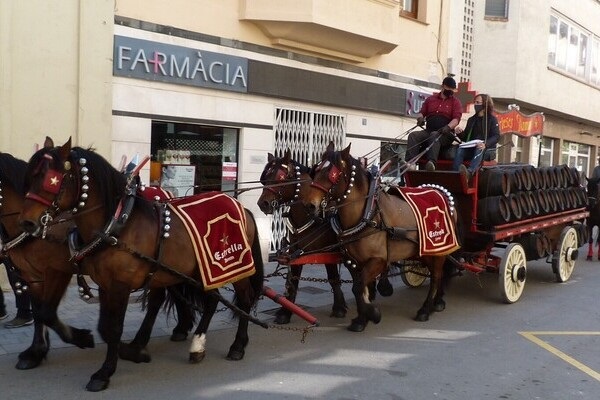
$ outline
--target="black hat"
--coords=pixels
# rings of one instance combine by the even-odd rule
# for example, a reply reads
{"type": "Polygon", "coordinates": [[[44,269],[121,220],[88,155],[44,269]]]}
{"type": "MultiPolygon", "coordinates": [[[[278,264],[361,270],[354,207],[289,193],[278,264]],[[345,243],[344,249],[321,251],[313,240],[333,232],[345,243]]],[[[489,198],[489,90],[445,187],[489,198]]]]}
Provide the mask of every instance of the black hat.
{"type": "Polygon", "coordinates": [[[456,90],[457,86],[456,81],[451,77],[449,76],[443,79],[442,85],[446,87],[451,89],[456,90]]]}

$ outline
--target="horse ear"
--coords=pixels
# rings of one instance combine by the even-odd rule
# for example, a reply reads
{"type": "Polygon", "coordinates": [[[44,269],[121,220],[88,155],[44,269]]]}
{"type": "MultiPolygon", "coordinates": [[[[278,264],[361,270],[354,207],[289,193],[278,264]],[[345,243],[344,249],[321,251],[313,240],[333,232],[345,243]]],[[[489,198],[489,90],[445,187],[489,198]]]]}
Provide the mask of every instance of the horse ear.
{"type": "Polygon", "coordinates": [[[284,163],[288,164],[291,158],[291,150],[288,148],[285,153],[284,156],[284,163]]]}
{"type": "Polygon", "coordinates": [[[275,158],[273,154],[272,153],[268,153],[268,161],[269,163],[273,161],[274,161],[275,158]]]}
{"type": "Polygon", "coordinates": [[[327,147],[326,150],[326,152],[331,152],[335,151],[335,145],[333,141],[330,141],[330,142],[327,147]]]}
{"type": "Polygon", "coordinates": [[[68,141],[62,146],[60,147],[59,152],[60,157],[64,160],[67,160],[69,156],[71,149],[71,137],[69,137],[68,141]]]}
{"type": "Polygon", "coordinates": [[[55,147],[54,144],[53,139],[48,136],[46,136],[44,143],[44,148],[51,148],[55,147]]]}
{"type": "Polygon", "coordinates": [[[343,150],[342,151],[342,157],[346,159],[348,159],[350,156],[350,152],[351,144],[350,144],[343,150]]]}

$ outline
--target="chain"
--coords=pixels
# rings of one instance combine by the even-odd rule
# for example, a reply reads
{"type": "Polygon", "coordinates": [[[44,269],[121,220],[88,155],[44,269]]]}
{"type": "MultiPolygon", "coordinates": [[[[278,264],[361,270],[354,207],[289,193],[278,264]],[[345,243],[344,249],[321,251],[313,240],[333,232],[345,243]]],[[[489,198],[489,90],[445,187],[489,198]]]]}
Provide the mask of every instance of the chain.
{"type": "Polygon", "coordinates": [[[286,331],[295,332],[302,331],[302,334],[300,342],[303,344],[305,343],[307,335],[310,333],[314,332],[313,329],[316,325],[309,325],[305,327],[292,327],[280,325],[271,324],[267,326],[271,329],[274,329],[282,331],[286,331]]]}

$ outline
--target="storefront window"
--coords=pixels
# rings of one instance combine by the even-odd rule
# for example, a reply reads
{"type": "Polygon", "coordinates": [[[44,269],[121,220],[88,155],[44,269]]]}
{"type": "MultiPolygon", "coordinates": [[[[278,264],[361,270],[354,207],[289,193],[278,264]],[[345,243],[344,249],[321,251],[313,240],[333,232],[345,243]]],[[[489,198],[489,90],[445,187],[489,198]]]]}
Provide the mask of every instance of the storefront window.
{"type": "Polygon", "coordinates": [[[586,173],[589,171],[591,147],[588,145],[565,141],[564,141],[562,145],[561,152],[561,163],[566,164],[570,167],[576,167],[580,173],[586,173]]]}
{"type": "Polygon", "coordinates": [[[547,167],[553,165],[553,154],[554,144],[555,140],[547,137],[543,137],[541,141],[540,155],[539,164],[540,167],[547,167]]]}
{"type": "Polygon", "coordinates": [[[162,186],[173,191],[175,195],[182,196],[209,191],[223,191],[233,195],[233,191],[236,187],[237,177],[238,147],[238,130],[233,128],[158,121],[152,121],[151,148],[152,156],[151,179],[151,185],[162,186]]]}

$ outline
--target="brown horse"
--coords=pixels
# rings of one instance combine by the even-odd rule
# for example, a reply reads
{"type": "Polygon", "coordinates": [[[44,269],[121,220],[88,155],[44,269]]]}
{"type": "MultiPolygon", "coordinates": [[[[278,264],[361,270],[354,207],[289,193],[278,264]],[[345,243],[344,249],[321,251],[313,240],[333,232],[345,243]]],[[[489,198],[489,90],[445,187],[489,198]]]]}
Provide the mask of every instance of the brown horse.
{"type": "MultiPolygon", "coordinates": [[[[74,273],[78,272],[77,265],[73,262],[66,239],[67,233],[73,226],[69,223],[60,223],[50,226],[45,240],[23,234],[18,222],[18,217],[25,198],[24,181],[27,163],[6,153],[0,153],[0,186],[2,194],[2,201],[0,205],[0,226],[1,238],[4,249],[4,262],[14,266],[19,277],[26,283],[27,289],[31,294],[34,323],[34,334],[31,346],[19,354],[16,369],[29,369],[37,367],[47,355],[50,344],[47,328],[53,329],[64,342],[83,348],[94,347],[94,340],[90,330],[75,328],[65,324],[58,318],[57,309],[74,273]]],[[[179,319],[171,337],[173,341],[185,340],[187,333],[191,328],[193,317],[186,305],[179,301],[175,301],[179,319]]],[[[146,319],[151,320],[156,316],[165,297],[165,291],[157,289],[148,294],[146,319]]],[[[146,330],[147,322],[142,327],[136,338],[142,348],[148,343],[152,327],[146,330]]],[[[47,144],[51,145],[51,139],[47,138],[47,144]]]]}
{"type": "MultiPolygon", "coordinates": [[[[318,165],[309,190],[301,194],[305,206],[315,215],[321,215],[328,210],[331,200],[338,202],[335,208],[339,224],[336,230],[340,231],[338,237],[347,254],[354,262],[350,270],[353,277],[353,285],[352,290],[356,300],[358,316],[352,320],[349,330],[359,332],[364,330],[369,321],[378,323],[382,317],[378,307],[369,302],[369,286],[379,275],[387,271],[390,263],[419,256],[418,226],[414,215],[408,203],[395,194],[389,194],[371,185],[373,178],[350,153],[350,145],[342,151],[332,151],[334,146],[330,145],[318,165]]],[[[418,311],[416,319],[425,322],[433,311],[442,311],[445,307],[442,284],[445,256],[422,256],[422,262],[428,267],[431,279],[429,293],[423,305],[418,311]]]]}
{"type": "MultiPolygon", "coordinates": [[[[286,217],[289,222],[289,246],[285,249],[286,253],[292,255],[297,252],[319,252],[320,250],[337,251],[337,239],[329,224],[316,224],[314,219],[306,210],[297,197],[302,187],[307,189],[310,184],[309,168],[298,163],[291,159],[291,153],[288,148],[283,158],[275,158],[272,154],[268,153],[268,161],[261,175],[260,181],[265,186],[257,202],[261,210],[266,214],[272,214],[278,207],[290,206],[286,217]]],[[[332,308],[331,316],[337,318],[345,317],[347,308],[341,286],[340,276],[337,264],[325,264],[328,280],[331,286],[334,300],[332,308]]],[[[286,298],[293,302],[295,302],[303,266],[298,264],[290,267],[286,282],[286,298]]],[[[290,323],[291,311],[283,307],[276,312],[275,323],[280,324],[290,323]]]]}
{"type": "MultiPolygon", "coordinates": [[[[195,332],[189,359],[196,362],[202,360],[205,350],[207,328],[219,302],[224,300],[218,293],[218,289],[205,290],[201,282],[194,245],[181,218],[175,214],[167,215],[165,206],[137,197],[136,179],[129,179],[110,165],[106,160],[92,150],[71,146],[70,138],[63,146],[37,151],[30,160],[26,175],[26,186],[28,190],[20,218],[22,229],[34,235],[42,235],[57,213],[63,210],[73,210],[73,218],[85,247],[81,252],[81,266],[99,286],[100,311],[98,331],[107,345],[107,354],[102,367],[92,375],[86,387],[90,391],[104,391],[116,369],[125,313],[131,291],[143,288],[163,288],[183,282],[196,286],[195,292],[202,294],[203,315],[195,332]]],[[[245,241],[251,244],[255,273],[233,283],[237,305],[245,315],[240,317],[236,337],[228,352],[227,359],[238,360],[243,358],[248,339],[248,313],[255,304],[262,291],[264,272],[256,226],[252,215],[246,210],[245,241]]]]}
{"type": "MultiPolygon", "coordinates": [[[[590,261],[593,259],[593,249],[594,245],[593,240],[593,229],[596,225],[600,229],[600,202],[598,197],[599,193],[600,179],[592,179],[586,178],[587,182],[587,192],[589,217],[587,217],[586,222],[588,241],[588,247],[587,260],[590,261]]],[[[596,241],[596,245],[598,248],[597,256],[600,261],[600,230],[599,232],[596,241]]]]}
{"type": "Polygon", "coordinates": [[[19,354],[16,369],[29,369],[37,367],[47,355],[50,343],[47,327],[53,329],[63,341],[83,348],[94,347],[94,339],[89,330],[75,328],[63,323],[57,315],[57,309],[73,275],[73,269],[68,248],[65,241],[67,225],[63,224],[54,225],[48,232],[48,241],[20,235],[23,233],[18,224],[18,217],[25,197],[24,180],[27,163],[6,153],[0,153],[0,182],[2,194],[1,212],[2,240],[4,246],[10,245],[12,240],[19,238],[19,243],[9,249],[4,249],[8,262],[14,264],[21,279],[27,283],[27,290],[31,293],[34,324],[34,334],[31,346],[19,354]]]}

